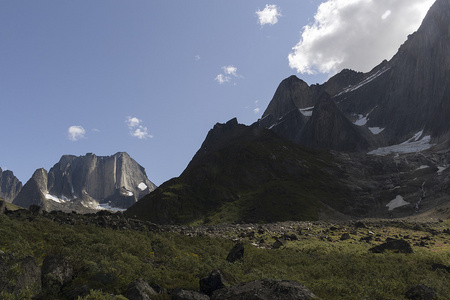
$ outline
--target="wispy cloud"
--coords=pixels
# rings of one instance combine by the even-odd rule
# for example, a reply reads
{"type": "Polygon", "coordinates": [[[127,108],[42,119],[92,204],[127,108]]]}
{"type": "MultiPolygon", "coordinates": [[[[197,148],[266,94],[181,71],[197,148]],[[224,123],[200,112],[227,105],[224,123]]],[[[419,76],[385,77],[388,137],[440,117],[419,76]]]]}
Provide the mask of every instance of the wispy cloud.
{"type": "Polygon", "coordinates": [[[194,59],[197,61],[199,61],[201,58],[201,56],[199,55],[195,55],[194,59]]]}
{"type": "Polygon", "coordinates": [[[153,135],[149,134],[148,131],[147,127],[143,126],[142,124],[142,120],[138,119],[139,118],[128,116],[126,120],[127,127],[128,125],[130,135],[139,138],[137,139],[142,139],[153,138],[153,135]]]}
{"type": "Polygon", "coordinates": [[[227,65],[229,66],[224,66],[222,67],[223,73],[219,74],[215,77],[215,80],[219,82],[219,84],[224,84],[222,83],[230,82],[232,79],[232,77],[240,78],[244,77],[237,73],[237,68],[232,65],[227,65]]]}
{"type": "Polygon", "coordinates": [[[297,70],[297,72],[310,74],[323,73],[333,74],[345,68],[349,68],[358,71],[369,71],[384,59],[389,59],[395,54],[399,46],[406,40],[407,35],[417,30],[430,6],[435,0],[379,0],[375,1],[365,0],[328,0],[320,5],[314,19],[314,23],[304,26],[300,42],[293,47],[293,51],[288,56],[290,67],[297,70]]]}
{"type": "Polygon", "coordinates": [[[258,100],[255,100],[254,105],[255,103],[255,108],[253,110],[254,114],[258,114],[260,112],[259,103],[258,105],[258,100]]]}
{"type": "Polygon", "coordinates": [[[278,17],[281,17],[281,12],[280,14],[279,9],[276,5],[272,5],[266,4],[265,9],[256,11],[256,14],[258,18],[258,23],[262,26],[267,25],[265,24],[273,25],[277,23],[278,21],[278,17]]]}
{"type": "Polygon", "coordinates": [[[85,138],[86,131],[85,130],[82,126],[70,126],[68,129],[68,139],[74,142],[79,140],[85,138]]]}

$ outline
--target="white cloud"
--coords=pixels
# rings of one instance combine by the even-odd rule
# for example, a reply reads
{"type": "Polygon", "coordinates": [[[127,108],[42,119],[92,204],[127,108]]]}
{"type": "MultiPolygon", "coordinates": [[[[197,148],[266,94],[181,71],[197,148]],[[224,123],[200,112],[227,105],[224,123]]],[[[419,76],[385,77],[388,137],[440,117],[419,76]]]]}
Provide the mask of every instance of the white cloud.
{"type": "Polygon", "coordinates": [[[231,76],[239,78],[240,78],[244,77],[240,75],[237,73],[237,68],[232,65],[227,65],[229,66],[224,66],[222,67],[223,73],[219,74],[215,77],[215,80],[219,82],[219,84],[223,84],[224,83],[229,82],[233,79],[232,78],[231,76]]]}
{"type": "Polygon", "coordinates": [[[142,120],[138,119],[139,118],[129,116],[126,120],[126,123],[130,131],[130,135],[139,138],[137,139],[142,139],[153,138],[153,135],[149,134],[148,132],[148,128],[142,125],[142,120]]]}
{"type": "Polygon", "coordinates": [[[301,39],[288,56],[290,67],[301,73],[313,74],[318,73],[336,73],[345,68],[367,72],[378,64],[384,59],[390,59],[397,51],[400,45],[406,40],[407,36],[417,30],[430,6],[435,0],[328,0],[320,5],[316,13],[314,23],[303,27],[301,39]]]}
{"type": "Polygon", "coordinates": [[[278,21],[278,17],[281,17],[281,12],[280,14],[279,9],[276,5],[272,5],[266,4],[265,8],[262,11],[260,10],[257,11],[256,14],[258,18],[258,21],[261,26],[263,26],[267,24],[273,25],[277,23],[278,21]]]}
{"type": "Polygon", "coordinates": [[[198,61],[201,59],[200,55],[195,55],[195,60],[198,61]]]}
{"type": "Polygon", "coordinates": [[[74,142],[84,138],[86,133],[85,129],[81,126],[70,126],[68,129],[68,139],[74,142]]]}
{"type": "Polygon", "coordinates": [[[258,114],[260,112],[260,108],[256,107],[258,108],[256,108],[252,111],[256,114],[258,114]]]}

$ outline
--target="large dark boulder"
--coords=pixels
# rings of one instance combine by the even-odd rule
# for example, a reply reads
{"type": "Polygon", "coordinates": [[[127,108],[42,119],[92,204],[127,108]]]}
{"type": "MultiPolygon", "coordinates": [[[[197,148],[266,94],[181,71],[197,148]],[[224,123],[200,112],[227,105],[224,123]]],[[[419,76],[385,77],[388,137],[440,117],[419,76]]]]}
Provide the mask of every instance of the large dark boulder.
{"type": "Polygon", "coordinates": [[[208,300],[211,298],[210,297],[206,295],[195,291],[181,289],[177,289],[172,293],[171,298],[173,300],[208,300]]]}
{"type": "Polygon", "coordinates": [[[227,256],[226,260],[229,262],[233,263],[238,260],[243,258],[244,252],[244,246],[243,244],[239,242],[240,243],[234,244],[236,245],[232,248],[227,256]]]}
{"type": "Polygon", "coordinates": [[[384,243],[369,249],[370,252],[375,253],[382,253],[388,250],[395,252],[404,253],[413,253],[413,250],[411,246],[407,241],[403,240],[399,239],[401,240],[390,240],[384,243]]]}
{"type": "Polygon", "coordinates": [[[30,291],[33,296],[40,294],[42,289],[41,280],[41,270],[38,265],[35,258],[31,256],[28,256],[22,259],[15,259],[4,254],[0,254],[0,290],[12,294],[18,295],[26,290],[30,291]]]}
{"type": "Polygon", "coordinates": [[[0,214],[4,214],[6,209],[6,203],[5,201],[0,199],[0,214]]]}
{"type": "Polygon", "coordinates": [[[280,280],[258,280],[217,290],[212,295],[211,299],[214,300],[295,300],[317,299],[317,297],[303,285],[296,281],[280,280]]]}
{"type": "Polygon", "coordinates": [[[71,281],[74,275],[74,271],[72,265],[63,257],[56,255],[49,255],[45,257],[42,266],[42,284],[43,290],[45,294],[54,295],[59,294],[63,286],[71,281]]]}
{"type": "Polygon", "coordinates": [[[213,270],[207,277],[200,279],[199,283],[201,292],[210,296],[211,296],[214,291],[222,288],[225,287],[224,282],[225,281],[221,273],[217,270],[213,270]]]}
{"type": "Polygon", "coordinates": [[[127,290],[124,294],[124,296],[130,300],[150,300],[152,295],[158,295],[158,294],[146,281],[141,278],[138,278],[129,285],[127,290]]]}
{"type": "Polygon", "coordinates": [[[425,285],[421,284],[415,286],[410,288],[405,294],[405,298],[407,299],[414,300],[437,300],[438,298],[435,291],[431,288],[425,285]]]}

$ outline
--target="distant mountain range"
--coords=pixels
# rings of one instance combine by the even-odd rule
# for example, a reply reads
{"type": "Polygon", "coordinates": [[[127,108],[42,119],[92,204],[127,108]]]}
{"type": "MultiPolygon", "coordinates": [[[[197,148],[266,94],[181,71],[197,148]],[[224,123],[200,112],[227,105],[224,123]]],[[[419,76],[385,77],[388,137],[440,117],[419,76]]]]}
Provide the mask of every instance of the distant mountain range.
{"type": "MultiPolygon", "coordinates": [[[[81,156],[65,155],[61,157],[60,161],[51,168],[49,172],[42,168],[35,171],[30,180],[22,187],[20,182],[15,185],[10,184],[6,194],[11,196],[1,196],[7,201],[27,209],[31,205],[38,205],[48,211],[54,210],[87,212],[91,212],[100,209],[123,210],[135,203],[139,199],[157,187],[148,179],[145,170],[125,152],[120,152],[110,156],[97,156],[91,153],[81,156]]],[[[18,182],[16,177],[8,182],[18,182]]]]}
{"type": "Polygon", "coordinates": [[[167,182],[129,208],[126,215],[166,224],[177,223],[263,222],[361,217],[402,217],[433,212],[450,215],[450,150],[450,0],[437,0],[430,9],[418,31],[413,33],[390,61],[384,61],[367,73],[344,70],[323,84],[310,86],[293,75],[281,82],[261,119],[251,126],[240,125],[234,118],[225,124],[216,124],[184,172],[178,177],[167,182]]]}

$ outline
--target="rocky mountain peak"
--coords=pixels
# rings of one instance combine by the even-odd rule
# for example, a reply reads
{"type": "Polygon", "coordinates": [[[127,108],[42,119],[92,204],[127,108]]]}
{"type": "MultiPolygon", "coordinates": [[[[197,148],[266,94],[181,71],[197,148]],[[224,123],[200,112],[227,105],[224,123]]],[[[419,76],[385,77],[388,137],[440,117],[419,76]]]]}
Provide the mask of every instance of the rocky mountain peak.
{"type": "Polygon", "coordinates": [[[18,179],[13,173],[12,171],[8,170],[3,171],[0,167],[0,197],[8,202],[12,202],[13,200],[17,195],[20,191],[22,187],[22,184],[18,179]]]}
{"type": "Polygon", "coordinates": [[[24,200],[31,191],[27,190],[20,193],[13,202],[20,206],[27,207],[32,204],[39,204],[47,210],[54,208],[64,210],[65,206],[73,209],[76,203],[85,207],[96,209],[99,205],[104,207],[127,208],[145,195],[154,190],[156,186],[148,179],[144,169],[125,152],[119,152],[111,156],[98,156],[92,153],[88,153],[84,156],[63,155],[59,161],[52,167],[48,173],[43,169],[38,169],[30,180],[36,184],[29,184],[37,189],[33,194],[40,194],[41,203],[30,203],[24,200]]]}

